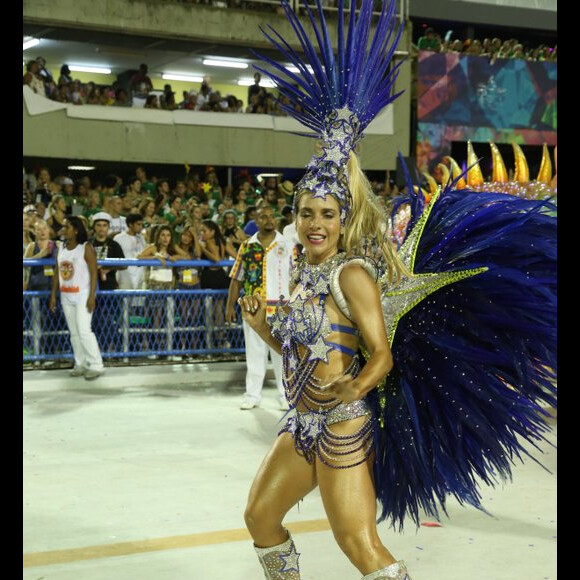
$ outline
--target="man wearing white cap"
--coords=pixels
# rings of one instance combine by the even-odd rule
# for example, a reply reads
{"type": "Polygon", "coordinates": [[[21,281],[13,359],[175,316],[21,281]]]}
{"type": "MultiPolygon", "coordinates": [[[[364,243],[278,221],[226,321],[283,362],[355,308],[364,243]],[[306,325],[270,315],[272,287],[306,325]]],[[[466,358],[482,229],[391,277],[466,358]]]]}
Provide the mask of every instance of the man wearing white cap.
{"type": "MultiPolygon", "coordinates": [[[[121,259],[125,258],[123,250],[119,243],[109,237],[109,230],[112,217],[107,212],[98,212],[93,215],[91,220],[94,236],[90,241],[95,249],[97,260],[110,259],[112,258],[121,259]]],[[[116,269],[126,269],[126,267],[120,268],[106,267],[98,265],[98,288],[101,290],[113,290],[118,288],[116,273],[116,269]]]]}

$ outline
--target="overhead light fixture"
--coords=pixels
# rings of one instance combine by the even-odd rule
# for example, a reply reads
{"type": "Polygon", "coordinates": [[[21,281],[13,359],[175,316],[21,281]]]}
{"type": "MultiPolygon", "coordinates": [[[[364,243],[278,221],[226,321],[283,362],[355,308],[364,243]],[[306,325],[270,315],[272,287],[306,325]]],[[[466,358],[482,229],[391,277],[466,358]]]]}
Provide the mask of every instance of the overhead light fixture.
{"type": "Polygon", "coordinates": [[[263,180],[271,177],[278,178],[283,174],[277,173],[260,173],[262,174],[258,174],[257,177],[259,180],[263,180]]]}
{"type": "Polygon", "coordinates": [[[83,171],[87,171],[94,170],[97,168],[94,166],[88,166],[74,165],[73,165],[66,167],[70,170],[83,171]]]}
{"type": "Polygon", "coordinates": [[[30,37],[24,37],[23,40],[23,51],[24,51],[37,45],[40,43],[40,40],[36,38],[30,37]]]}
{"type": "Polygon", "coordinates": [[[240,61],[217,60],[213,59],[203,59],[203,65],[209,66],[213,66],[231,68],[245,69],[248,68],[248,63],[240,61]]]}
{"type": "Polygon", "coordinates": [[[162,73],[162,79],[166,80],[170,80],[199,83],[203,82],[203,77],[177,73],[162,73]]]}
{"type": "MultiPolygon", "coordinates": [[[[298,68],[293,65],[287,65],[285,68],[289,71],[293,73],[297,73],[300,74],[301,72],[298,68]]],[[[310,65],[306,65],[307,70],[311,73],[313,73],[314,72],[312,67],[310,65]]]]}
{"type": "Polygon", "coordinates": [[[111,74],[111,69],[103,67],[97,67],[77,65],[69,65],[70,71],[81,72],[85,72],[99,74],[111,74]]]}
{"type": "MultiPolygon", "coordinates": [[[[250,86],[254,84],[254,79],[252,78],[243,78],[239,79],[237,84],[240,86],[250,86]]],[[[262,79],[260,82],[260,86],[264,87],[275,88],[276,88],[276,84],[270,79],[262,79]]]]}

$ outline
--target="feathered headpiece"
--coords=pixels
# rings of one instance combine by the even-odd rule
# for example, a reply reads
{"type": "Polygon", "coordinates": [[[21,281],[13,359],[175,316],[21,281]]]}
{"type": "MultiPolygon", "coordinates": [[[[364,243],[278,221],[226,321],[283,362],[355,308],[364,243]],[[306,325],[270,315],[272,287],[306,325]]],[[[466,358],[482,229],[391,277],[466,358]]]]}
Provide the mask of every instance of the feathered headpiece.
{"type": "Polygon", "coordinates": [[[338,31],[336,56],[332,48],[321,0],[315,0],[319,23],[313,14],[307,0],[304,3],[318,46],[319,54],[287,0],[281,0],[281,4],[306,57],[301,58],[285,39],[268,25],[269,33],[261,29],[265,36],[281,54],[285,63],[289,62],[299,70],[299,74],[292,73],[284,64],[257,53],[256,56],[271,66],[283,76],[255,67],[274,81],[281,94],[291,101],[280,106],[291,116],[314,131],[322,143],[321,150],[314,155],[306,167],[306,173],[296,187],[296,192],[307,188],[316,197],[335,196],[341,205],[341,224],[346,221],[351,205],[346,166],[351,152],[360,140],[366,127],[385,106],[397,98],[401,93],[391,95],[401,62],[391,68],[390,64],[402,31],[402,22],[396,31],[395,1],[383,4],[374,35],[370,38],[373,1],[362,0],[358,18],[353,8],[350,13],[346,32],[343,0],[338,0],[338,31]]]}

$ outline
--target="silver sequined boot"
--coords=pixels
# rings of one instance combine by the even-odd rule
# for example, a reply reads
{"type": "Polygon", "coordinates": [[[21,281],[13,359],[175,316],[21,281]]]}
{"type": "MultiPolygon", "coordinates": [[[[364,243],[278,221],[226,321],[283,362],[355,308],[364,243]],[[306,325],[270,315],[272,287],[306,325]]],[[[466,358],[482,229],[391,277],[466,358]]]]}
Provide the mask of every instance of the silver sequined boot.
{"type": "Polygon", "coordinates": [[[412,580],[408,574],[404,561],[398,561],[380,570],[376,571],[364,576],[362,580],[412,580]]]}
{"type": "Polygon", "coordinates": [[[279,545],[266,548],[254,547],[265,573],[266,580],[300,580],[300,576],[298,560],[299,556],[289,532],[287,541],[279,545]]]}

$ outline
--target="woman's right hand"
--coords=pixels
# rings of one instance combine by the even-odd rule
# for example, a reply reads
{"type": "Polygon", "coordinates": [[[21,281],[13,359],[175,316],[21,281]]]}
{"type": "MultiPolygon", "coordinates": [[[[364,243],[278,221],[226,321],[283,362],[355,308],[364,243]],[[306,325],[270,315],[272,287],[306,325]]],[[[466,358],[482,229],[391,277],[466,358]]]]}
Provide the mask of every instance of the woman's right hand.
{"type": "Polygon", "coordinates": [[[238,299],[242,314],[242,318],[258,333],[268,327],[266,320],[266,302],[260,293],[249,296],[246,295],[238,299]]]}
{"type": "Polygon", "coordinates": [[[54,313],[56,310],[56,297],[53,293],[50,297],[49,302],[49,307],[50,311],[54,313]]]}

